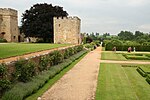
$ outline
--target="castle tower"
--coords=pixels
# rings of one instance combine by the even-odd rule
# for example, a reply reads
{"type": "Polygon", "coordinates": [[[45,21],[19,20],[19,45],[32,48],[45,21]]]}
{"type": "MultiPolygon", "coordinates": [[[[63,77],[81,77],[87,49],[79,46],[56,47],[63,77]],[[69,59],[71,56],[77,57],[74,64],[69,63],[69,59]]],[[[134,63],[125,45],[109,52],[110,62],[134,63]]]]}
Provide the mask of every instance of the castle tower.
{"type": "Polygon", "coordinates": [[[79,44],[81,43],[80,28],[80,22],[81,22],[79,18],[77,17],[54,17],[54,43],[70,44],[79,44]]]}
{"type": "Polygon", "coordinates": [[[18,22],[17,11],[9,8],[0,8],[0,38],[4,38],[5,39],[9,42],[18,42],[18,38],[19,34],[18,29],[18,22]]]}

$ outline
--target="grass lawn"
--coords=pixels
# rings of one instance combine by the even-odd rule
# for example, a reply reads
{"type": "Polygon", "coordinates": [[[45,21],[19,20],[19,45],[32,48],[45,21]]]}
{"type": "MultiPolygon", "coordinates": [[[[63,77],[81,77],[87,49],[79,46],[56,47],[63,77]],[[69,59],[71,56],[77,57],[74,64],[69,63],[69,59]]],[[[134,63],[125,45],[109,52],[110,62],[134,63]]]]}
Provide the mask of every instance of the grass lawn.
{"type": "Polygon", "coordinates": [[[127,60],[122,54],[113,52],[111,51],[105,51],[101,53],[101,59],[104,60],[127,60]]]}
{"type": "Polygon", "coordinates": [[[119,64],[105,64],[101,63],[100,66],[98,81],[97,89],[96,94],[96,100],[150,100],[150,94],[149,96],[150,90],[150,86],[145,80],[136,70],[136,68],[130,67],[121,67],[121,65],[119,64]]]}
{"type": "Polygon", "coordinates": [[[66,46],[69,44],[54,44],[38,43],[34,44],[36,43],[5,43],[7,44],[3,43],[0,43],[0,59],[2,58],[6,58],[8,57],[22,55],[28,53],[39,51],[50,49],[64,46],[66,46]]]}
{"type": "Polygon", "coordinates": [[[39,97],[45,92],[56,82],[67,72],[72,68],[74,67],[74,65],[78,63],[87,53],[85,54],[78,59],[66,68],[63,70],[53,78],[48,81],[43,87],[34,94],[26,98],[25,100],[37,100],[38,96],[39,97]]]}

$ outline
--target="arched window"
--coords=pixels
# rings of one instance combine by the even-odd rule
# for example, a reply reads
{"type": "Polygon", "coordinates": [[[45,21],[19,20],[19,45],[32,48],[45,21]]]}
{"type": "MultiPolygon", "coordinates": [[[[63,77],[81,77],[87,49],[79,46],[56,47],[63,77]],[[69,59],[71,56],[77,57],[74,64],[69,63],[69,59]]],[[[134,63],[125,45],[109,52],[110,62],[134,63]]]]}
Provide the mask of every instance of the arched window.
{"type": "Polygon", "coordinates": [[[5,32],[1,32],[0,34],[0,38],[4,38],[4,36],[5,32]]]}

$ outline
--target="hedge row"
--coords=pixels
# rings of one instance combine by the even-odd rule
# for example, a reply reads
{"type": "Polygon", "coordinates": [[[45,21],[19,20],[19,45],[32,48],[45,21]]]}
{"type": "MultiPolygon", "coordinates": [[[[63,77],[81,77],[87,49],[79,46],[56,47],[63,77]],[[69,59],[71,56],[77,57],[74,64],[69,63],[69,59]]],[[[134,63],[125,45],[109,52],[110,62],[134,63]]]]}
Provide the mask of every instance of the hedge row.
{"type": "Polygon", "coordinates": [[[147,75],[146,81],[150,84],[150,75],[147,75]]]}
{"type": "Polygon", "coordinates": [[[147,74],[146,72],[141,69],[143,68],[138,67],[137,70],[144,78],[145,76],[146,78],[147,74]]]}
{"type": "MultiPolygon", "coordinates": [[[[30,81],[32,77],[37,75],[43,71],[47,70],[52,66],[56,65],[63,62],[64,60],[77,53],[83,50],[83,46],[81,45],[77,45],[79,46],[75,46],[64,49],[58,50],[56,50],[47,54],[28,59],[21,59],[16,62],[14,62],[13,66],[10,67],[15,69],[14,70],[14,71],[10,73],[8,71],[10,70],[6,69],[6,64],[0,64],[0,78],[2,77],[3,80],[0,80],[0,95],[2,95],[5,91],[6,90],[11,86],[10,81],[13,85],[14,82],[19,82],[17,81],[24,82],[30,82],[30,81]],[[11,75],[9,76],[12,78],[3,78],[3,76],[2,76],[5,71],[5,76],[11,75]]],[[[9,65],[7,65],[7,68],[9,68],[9,65]]]]}
{"type": "Polygon", "coordinates": [[[126,59],[139,60],[150,60],[150,58],[147,56],[146,56],[139,54],[140,55],[136,54],[123,54],[123,55],[126,59]]]}
{"type": "Polygon", "coordinates": [[[3,95],[2,100],[22,100],[26,98],[28,96],[32,94],[42,87],[48,80],[52,78],[62,70],[68,66],[74,61],[87,52],[85,49],[84,51],[80,51],[80,52],[72,56],[67,59],[66,59],[61,63],[57,65],[51,67],[46,71],[44,71],[40,74],[32,78],[30,82],[25,83],[21,82],[17,83],[10,91],[6,92],[4,96],[3,95]]]}
{"type": "Polygon", "coordinates": [[[110,46],[110,44],[106,44],[105,50],[110,51],[111,51],[113,47],[116,47],[116,50],[119,51],[127,51],[130,46],[132,48],[132,52],[134,47],[135,47],[135,50],[138,51],[150,51],[150,46],[140,45],[133,46],[127,45],[115,45],[111,44],[110,46]]]}

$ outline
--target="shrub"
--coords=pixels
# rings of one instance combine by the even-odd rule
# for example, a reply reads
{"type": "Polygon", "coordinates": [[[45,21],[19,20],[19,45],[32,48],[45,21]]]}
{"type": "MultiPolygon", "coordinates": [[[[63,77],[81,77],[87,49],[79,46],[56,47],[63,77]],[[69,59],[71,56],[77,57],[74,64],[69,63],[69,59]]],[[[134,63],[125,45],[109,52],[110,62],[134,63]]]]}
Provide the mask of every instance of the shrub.
{"type": "Polygon", "coordinates": [[[0,38],[0,43],[7,42],[7,40],[5,39],[0,38]]]}
{"type": "Polygon", "coordinates": [[[7,70],[5,64],[0,64],[0,78],[4,78],[6,75],[7,70]]]}
{"type": "Polygon", "coordinates": [[[0,95],[2,95],[6,90],[10,88],[11,83],[7,78],[7,72],[6,65],[4,64],[0,64],[0,95]]]}
{"type": "Polygon", "coordinates": [[[68,48],[69,52],[69,56],[72,56],[74,53],[74,49],[72,48],[68,48]]]}
{"type": "Polygon", "coordinates": [[[34,76],[35,74],[35,63],[29,60],[30,61],[27,61],[23,59],[20,60],[15,64],[16,70],[15,74],[14,74],[19,81],[26,82],[30,80],[30,78],[34,76]]]}
{"type": "Polygon", "coordinates": [[[100,41],[98,40],[93,42],[95,43],[97,47],[100,46],[100,41]]]}
{"type": "Polygon", "coordinates": [[[41,71],[46,70],[48,65],[49,65],[49,60],[48,56],[43,56],[40,58],[39,69],[41,71]]]}
{"type": "MultiPolygon", "coordinates": [[[[2,96],[2,100],[21,100],[26,99],[24,98],[30,95],[35,92],[44,85],[47,81],[53,77],[62,70],[66,67],[72,63],[72,59],[71,61],[70,58],[69,59],[65,59],[63,63],[61,63],[58,65],[53,66],[48,69],[50,70],[44,71],[38,75],[32,78],[30,82],[24,83],[21,82],[16,84],[12,89],[5,93],[3,97],[2,96]]],[[[87,52],[88,51],[82,51],[74,55],[73,56],[74,60],[78,58],[83,55],[83,54],[87,52]]]]}
{"type": "Polygon", "coordinates": [[[64,54],[64,59],[70,58],[69,57],[69,50],[67,49],[65,49],[64,54]]]}
{"type": "Polygon", "coordinates": [[[49,62],[51,66],[56,65],[57,65],[57,64],[62,62],[64,58],[63,54],[60,53],[60,51],[53,51],[53,52],[49,54],[49,61],[47,62],[49,62]]]}

